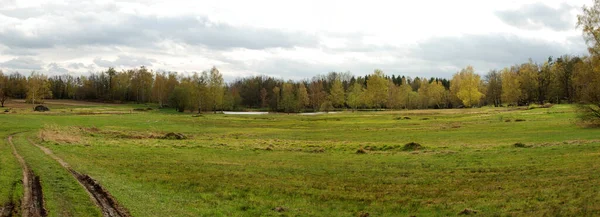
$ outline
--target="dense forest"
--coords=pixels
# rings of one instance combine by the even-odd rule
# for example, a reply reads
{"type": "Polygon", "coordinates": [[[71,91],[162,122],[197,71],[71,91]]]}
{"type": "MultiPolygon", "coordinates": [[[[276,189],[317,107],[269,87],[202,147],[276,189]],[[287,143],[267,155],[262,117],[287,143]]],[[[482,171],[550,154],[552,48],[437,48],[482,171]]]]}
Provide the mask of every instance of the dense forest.
{"type": "Polygon", "coordinates": [[[120,71],[110,68],[106,71],[92,73],[87,76],[76,77],[65,75],[47,76],[33,71],[28,77],[19,73],[5,74],[0,72],[0,103],[9,98],[24,99],[31,103],[42,103],[44,99],[67,99],[108,102],[158,103],[160,107],[168,107],[183,111],[206,111],[260,109],[283,112],[318,111],[328,111],[336,109],[412,109],[477,107],[489,105],[496,106],[503,106],[552,103],[570,103],[579,102],[594,103],[600,101],[600,74],[597,70],[600,63],[598,58],[566,55],[555,59],[551,57],[545,62],[540,64],[530,61],[499,70],[492,70],[482,77],[469,66],[454,74],[452,79],[397,76],[388,76],[379,69],[366,76],[355,76],[348,72],[342,73],[333,72],[301,81],[283,80],[265,76],[246,77],[228,83],[224,82],[222,75],[216,67],[198,74],[185,75],[174,72],[154,72],[144,67],[120,71]]]}

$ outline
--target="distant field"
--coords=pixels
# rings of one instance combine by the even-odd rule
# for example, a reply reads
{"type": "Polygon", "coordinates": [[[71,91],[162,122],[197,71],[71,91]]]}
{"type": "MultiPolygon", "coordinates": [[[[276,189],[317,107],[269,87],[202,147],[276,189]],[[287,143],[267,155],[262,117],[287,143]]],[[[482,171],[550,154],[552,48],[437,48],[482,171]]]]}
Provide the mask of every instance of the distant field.
{"type": "Polygon", "coordinates": [[[359,216],[368,213],[372,216],[454,216],[467,209],[483,216],[600,216],[600,130],[578,126],[574,108],[567,105],[556,105],[550,108],[480,108],[476,109],[352,112],[306,116],[290,114],[240,115],[175,113],[172,109],[159,110],[153,105],[112,105],[71,101],[49,101],[50,112],[34,113],[31,106],[18,101],[7,105],[13,109],[0,115],[0,204],[19,204],[22,192],[20,167],[14,158],[6,138],[15,133],[13,142],[18,152],[40,178],[49,216],[97,216],[101,213],[73,177],[54,160],[31,143],[41,144],[66,161],[76,171],[87,174],[99,181],[132,216],[359,216]],[[182,134],[189,138],[182,140],[162,139],[169,132],[182,134]],[[421,149],[405,149],[404,145],[410,142],[420,143],[421,149]],[[132,109],[148,107],[154,110],[140,112],[132,109]]]}

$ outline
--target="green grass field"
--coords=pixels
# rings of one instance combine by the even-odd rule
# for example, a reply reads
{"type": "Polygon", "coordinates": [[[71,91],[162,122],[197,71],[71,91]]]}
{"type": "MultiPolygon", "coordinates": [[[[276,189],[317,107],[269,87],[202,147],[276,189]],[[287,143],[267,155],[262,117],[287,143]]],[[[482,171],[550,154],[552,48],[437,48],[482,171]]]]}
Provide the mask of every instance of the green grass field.
{"type": "Polygon", "coordinates": [[[565,105],[529,110],[522,108],[482,108],[476,109],[352,112],[309,116],[281,114],[249,115],[204,114],[196,117],[167,110],[132,112],[132,107],[148,107],[140,105],[104,105],[52,104],[50,113],[32,113],[26,106],[14,113],[0,114],[0,136],[4,137],[0,145],[0,203],[18,203],[22,190],[20,169],[5,138],[10,134],[18,133],[13,140],[19,152],[41,179],[49,216],[96,216],[101,215],[83,189],[57,162],[29,143],[28,138],[47,147],[78,171],[94,177],[134,216],[358,216],[366,212],[373,216],[453,216],[467,208],[486,216],[600,216],[600,130],[578,126],[574,107],[565,105]],[[184,140],[169,140],[159,138],[169,132],[181,133],[189,137],[184,140]],[[425,148],[417,150],[404,150],[403,145],[410,142],[420,143],[425,148]],[[523,143],[526,147],[515,147],[514,143],[523,143]]]}

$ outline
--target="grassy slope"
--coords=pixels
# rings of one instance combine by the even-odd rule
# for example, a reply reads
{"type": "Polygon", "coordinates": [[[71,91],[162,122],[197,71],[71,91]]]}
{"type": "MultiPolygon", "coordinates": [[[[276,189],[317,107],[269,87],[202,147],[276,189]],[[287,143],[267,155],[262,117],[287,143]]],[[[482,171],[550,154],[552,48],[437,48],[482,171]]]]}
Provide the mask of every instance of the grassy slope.
{"type": "MultiPolygon", "coordinates": [[[[198,118],[166,112],[156,112],[115,115],[71,116],[72,108],[65,108],[66,114],[48,115],[13,115],[12,121],[23,122],[32,117],[42,125],[98,127],[101,131],[79,131],[83,141],[73,144],[46,142],[45,144],[79,170],[90,174],[103,184],[136,216],[192,216],[205,215],[238,216],[277,216],[281,214],[270,210],[278,205],[286,208],[285,215],[351,216],[364,211],[376,216],[417,215],[453,215],[465,208],[477,209],[485,214],[556,215],[598,215],[600,208],[597,159],[600,154],[598,129],[584,129],[573,124],[575,118],[570,106],[556,106],[550,109],[521,110],[493,109],[439,110],[369,113],[348,113],[319,116],[278,115],[248,116],[205,115],[198,118]],[[170,131],[185,133],[192,136],[191,140],[173,141],[150,139],[127,139],[127,136],[170,131]],[[404,152],[396,148],[412,140],[428,147],[426,151],[404,152]],[[365,155],[353,154],[361,145],[387,151],[371,151],[365,155]],[[523,149],[511,147],[514,142],[522,142],[535,147],[523,149]],[[411,120],[396,120],[407,115],[411,120]],[[322,148],[325,153],[311,153],[322,148]],[[524,118],[525,122],[513,122],[524,118]],[[265,151],[270,146],[273,151],[265,151]]],[[[99,110],[95,108],[77,108],[74,112],[81,110],[99,110]]],[[[124,112],[130,108],[118,107],[124,112]]]]}

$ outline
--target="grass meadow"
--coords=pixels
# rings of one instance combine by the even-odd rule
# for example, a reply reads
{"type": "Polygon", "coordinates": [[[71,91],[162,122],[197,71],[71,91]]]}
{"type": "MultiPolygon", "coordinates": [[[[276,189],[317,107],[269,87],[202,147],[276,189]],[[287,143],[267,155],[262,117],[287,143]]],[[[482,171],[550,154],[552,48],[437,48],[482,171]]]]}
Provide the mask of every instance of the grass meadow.
{"type": "Polygon", "coordinates": [[[148,105],[109,105],[54,101],[48,104],[51,112],[33,113],[28,105],[13,102],[11,111],[0,115],[0,204],[18,204],[22,194],[21,169],[6,138],[14,133],[13,144],[40,179],[49,216],[102,216],[79,184],[56,162],[30,143],[35,142],[48,148],[78,171],[89,175],[97,180],[134,216],[363,216],[367,213],[371,216],[454,216],[467,209],[483,216],[599,216],[600,211],[600,130],[578,125],[574,106],[556,105],[550,108],[494,108],[361,112],[345,112],[309,116],[292,114],[240,115],[176,113],[171,109],[158,109],[142,112],[131,110],[148,105]],[[189,138],[182,140],[169,140],[161,137],[170,132],[181,133],[189,138]],[[419,143],[423,148],[406,150],[404,145],[410,142],[419,143]]]}

